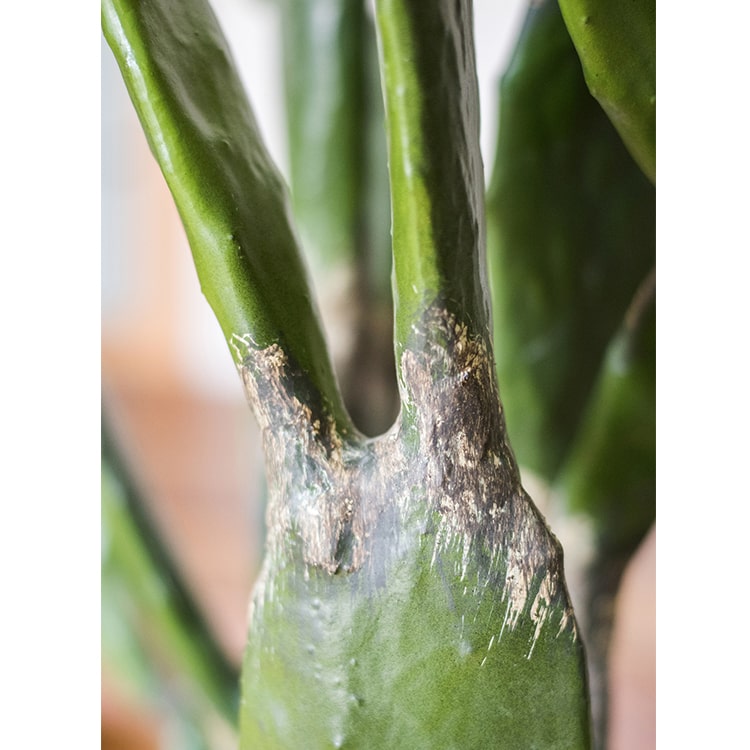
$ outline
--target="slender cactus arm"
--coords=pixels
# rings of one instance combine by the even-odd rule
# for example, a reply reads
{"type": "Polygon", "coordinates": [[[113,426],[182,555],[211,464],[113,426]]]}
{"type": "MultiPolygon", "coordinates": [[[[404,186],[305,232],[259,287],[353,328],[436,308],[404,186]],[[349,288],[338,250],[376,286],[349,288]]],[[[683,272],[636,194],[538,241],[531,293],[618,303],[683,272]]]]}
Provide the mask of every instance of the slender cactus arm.
{"type": "Polygon", "coordinates": [[[206,0],[102,0],[102,23],[105,36],[114,52],[152,150],[170,188],[185,227],[204,294],[214,310],[237,364],[241,366],[252,352],[277,345],[310,383],[309,397],[320,401],[345,432],[349,424],[340,400],[290,218],[286,187],[267,153],[223,35],[206,0]]]}
{"type": "Polygon", "coordinates": [[[479,108],[472,31],[471,4],[444,1],[426,4],[417,0],[377,0],[376,7],[381,73],[385,95],[393,219],[394,293],[397,361],[412,337],[412,328],[436,300],[484,340],[489,342],[489,308],[485,271],[484,182],[479,140],[479,108]]]}

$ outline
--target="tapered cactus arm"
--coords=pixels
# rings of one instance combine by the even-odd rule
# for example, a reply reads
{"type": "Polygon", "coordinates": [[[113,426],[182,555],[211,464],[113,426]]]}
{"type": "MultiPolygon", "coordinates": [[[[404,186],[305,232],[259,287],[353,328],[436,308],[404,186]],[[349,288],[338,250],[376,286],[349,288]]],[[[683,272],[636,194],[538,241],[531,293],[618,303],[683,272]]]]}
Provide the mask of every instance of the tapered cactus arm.
{"type": "Polygon", "coordinates": [[[412,327],[436,301],[483,339],[489,342],[489,311],[485,275],[484,182],[479,140],[479,107],[472,32],[471,3],[439,2],[424,3],[417,0],[377,0],[376,7],[379,47],[386,108],[393,223],[394,295],[397,361],[412,337],[412,327]]]}
{"type": "MultiPolygon", "coordinates": [[[[346,432],[350,425],[336,386],[290,218],[286,188],[266,150],[222,32],[206,0],[102,0],[102,26],[115,55],[152,150],[170,188],[185,227],[204,294],[213,309],[238,365],[243,365],[251,353],[278,345],[309,387],[297,396],[314,400],[333,416],[340,429],[346,432]]],[[[251,367],[251,377],[262,377],[251,367]]]]}

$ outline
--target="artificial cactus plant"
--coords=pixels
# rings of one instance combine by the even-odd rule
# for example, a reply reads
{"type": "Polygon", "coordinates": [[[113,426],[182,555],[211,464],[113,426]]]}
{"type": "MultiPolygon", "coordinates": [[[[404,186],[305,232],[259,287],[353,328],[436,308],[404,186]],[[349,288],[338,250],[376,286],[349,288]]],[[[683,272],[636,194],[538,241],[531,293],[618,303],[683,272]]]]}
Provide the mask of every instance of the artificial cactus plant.
{"type": "MultiPolygon", "coordinates": [[[[572,449],[580,424],[609,423],[607,404],[618,403],[617,386],[595,385],[607,345],[651,260],[648,238],[632,254],[629,240],[613,235],[653,199],[648,186],[582,82],[573,49],[554,3],[532,9],[505,87],[498,153],[490,196],[490,244],[496,288],[495,345],[486,265],[485,178],[479,147],[479,113],[470,1],[376,0],[375,19],[387,134],[392,218],[394,353],[400,409],[392,428],[372,438],[361,433],[344,404],[301,258],[300,235],[323,253],[328,232],[334,257],[355,257],[368,201],[360,168],[366,163],[365,116],[356,131],[334,105],[327,116],[338,128],[313,132],[312,141],[324,155],[334,142],[363,163],[335,165],[329,176],[335,201],[310,201],[301,176],[295,182],[295,205],[304,231],[297,232],[287,191],[262,142],[219,26],[206,0],[103,0],[102,25],[186,228],[202,288],[217,317],[263,434],[269,485],[268,538],[263,571],[254,591],[242,677],[239,728],[241,747],[495,747],[586,748],[592,744],[584,647],[564,581],[562,550],[523,487],[498,394],[493,346],[497,346],[502,399],[512,399],[519,424],[536,374],[529,359],[513,368],[514,357],[529,344],[509,333],[516,319],[545,324],[575,307],[548,380],[529,413],[550,428],[531,430],[550,481],[562,471],[568,489],[588,480],[588,464],[572,449]],[[598,216],[600,189],[615,185],[626,199],[624,206],[605,208],[600,235],[591,238],[570,215],[579,195],[593,218],[598,216]],[[585,282],[612,269],[626,269],[626,284],[611,283],[615,296],[585,282]],[[553,405],[571,382],[577,387],[574,406],[559,419],[553,405]],[[529,312],[538,280],[552,279],[535,316],[529,312]],[[546,66],[562,79],[557,93],[540,85],[546,66]],[[593,316],[598,324],[593,352],[580,332],[593,316]],[[549,236],[529,232],[531,205],[549,236]],[[502,373],[517,377],[518,401],[510,383],[507,398],[502,373]],[[566,268],[564,278],[548,269],[551,256],[566,268]],[[503,285],[521,295],[520,303],[503,296],[503,285]],[[585,361],[582,385],[575,368],[585,361]],[[599,302],[613,308],[598,317],[599,302]]],[[[304,66],[310,12],[325,5],[324,19],[340,18],[340,55],[358,57],[352,44],[367,30],[360,1],[284,3],[304,66]]],[[[588,512],[612,503],[606,485],[593,501],[582,501],[588,512]]],[[[300,91],[300,119],[315,116],[300,91]]],[[[303,70],[289,80],[313,81],[315,74],[303,70]]],[[[371,230],[363,245],[372,250],[379,232],[371,230]]],[[[648,222],[634,236],[649,238],[648,222]]],[[[292,162],[304,163],[304,147],[292,162]]],[[[304,127],[291,137],[304,141],[304,127]]]]}

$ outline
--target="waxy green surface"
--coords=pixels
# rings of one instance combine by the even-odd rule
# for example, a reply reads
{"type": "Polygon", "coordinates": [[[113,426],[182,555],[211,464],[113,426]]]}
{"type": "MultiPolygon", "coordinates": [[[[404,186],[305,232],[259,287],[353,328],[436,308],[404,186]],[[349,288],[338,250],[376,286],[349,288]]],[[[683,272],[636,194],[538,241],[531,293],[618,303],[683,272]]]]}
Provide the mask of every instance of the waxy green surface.
{"type": "Polygon", "coordinates": [[[496,158],[487,200],[489,257],[493,292],[494,337],[499,383],[511,442],[519,462],[549,480],[554,479],[567,457],[611,338],[615,335],[636,288],[655,262],[655,190],[633,161],[604,113],[588,91],[575,50],[554,0],[530,9],[508,69],[501,80],[499,122],[496,158]]]}
{"type": "MultiPolygon", "coordinates": [[[[558,633],[560,610],[537,639],[529,608],[514,631],[507,625],[507,602],[500,598],[497,583],[484,586],[490,550],[471,561],[462,579],[463,552],[459,545],[433,560],[433,536],[424,533],[424,518],[419,510],[405,523],[399,519],[398,531],[382,529],[382,547],[394,546],[394,534],[404,551],[386,566],[380,586],[368,571],[334,577],[290,563],[272,578],[273,594],[263,600],[262,629],[250,640],[243,669],[242,748],[336,748],[440,750],[470,750],[531,748],[569,750],[590,747],[582,646],[568,630],[558,633]]],[[[502,578],[501,567],[493,572],[502,578]]]]}
{"type": "Polygon", "coordinates": [[[375,3],[387,123],[393,223],[394,286],[397,356],[408,346],[411,327],[435,299],[440,298],[447,308],[485,339],[489,338],[489,308],[485,266],[484,179],[479,142],[479,104],[475,67],[471,7],[469,3],[429,2],[404,2],[400,0],[386,0],[375,3]]]}
{"type": "Polygon", "coordinates": [[[558,0],[571,37],[577,49],[590,91],[603,107],[636,161],[652,182],[656,181],[656,53],[656,15],[655,0],[558,0]]]}
{"type": "Polygon", "coordinates": [[[249,348],[281,343],[310,379],[312,399],[322,398],[344,431],[350,427],[338,393],[291,221],[286,187],[264,146],[225,39],[209,5],[203,0],[102,0],[102,23],[105,36],[113,51],[151,147],[173,195],[189,240],[203,291],[239,364],[249,348]]]}

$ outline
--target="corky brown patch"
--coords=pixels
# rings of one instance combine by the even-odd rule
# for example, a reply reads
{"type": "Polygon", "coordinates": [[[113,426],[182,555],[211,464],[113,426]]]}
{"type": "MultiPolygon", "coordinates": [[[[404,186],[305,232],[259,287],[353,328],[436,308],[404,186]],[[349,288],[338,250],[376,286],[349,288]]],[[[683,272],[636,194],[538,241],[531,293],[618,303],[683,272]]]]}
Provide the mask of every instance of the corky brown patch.
{"type": "Polygon", "coordinates": [[[501,589],[508,604],[508,625],[512,628],[524,612],[538,625],[536,634],[553,610],[562,606],[566,613],[559,627],[573,623],[563,580],[561,548],[523,488],[506,433],[491,357],[483,338],[471,334],[467,326],[445,310],[431,308],[415,337],[417,344],[402,355],[402,374],[418,436],[420,460],[416,462],[430,504],[438,510],[441,518],[436,533],[435,555],[448,548],[462,548],[464,564],[461,572],[464,576],[469,562],[482,558],[493,589],[501,589]]]}
{"type": "Polygon", "coordinates": [[[263,430],[269,488],[267,573],[274,564],[296,564],[292,558],[301,551],[302,563],[335,574],[348,574],[365,568],[376,587],[386,582],[373,572],[386,570],[390,558],[424,543],[425,533],[433,539],[433,561],[444,556],[462,560],[454,575],[462,581],[469,567],[483,571],[483,586],[499,593],[506,609],[504,626],[513,629],[522,615],[537,623],[536,635],[554,610],[563,612],[559,629],[573,623],[562,576],[562,550],[522,487],[516,463],[508,443],[490,354],[485,341],[444,309],[432,307],[414,330],[413,342],[401,356],[402,412],[392,431],[374,440],[337,434],[334,421],[315,397],[304,377],[278,345],[249,353],[241,368],[248,395],[263,430]],[[423,518],[422,524],[409,526],[405,519],[423,518]]]}

